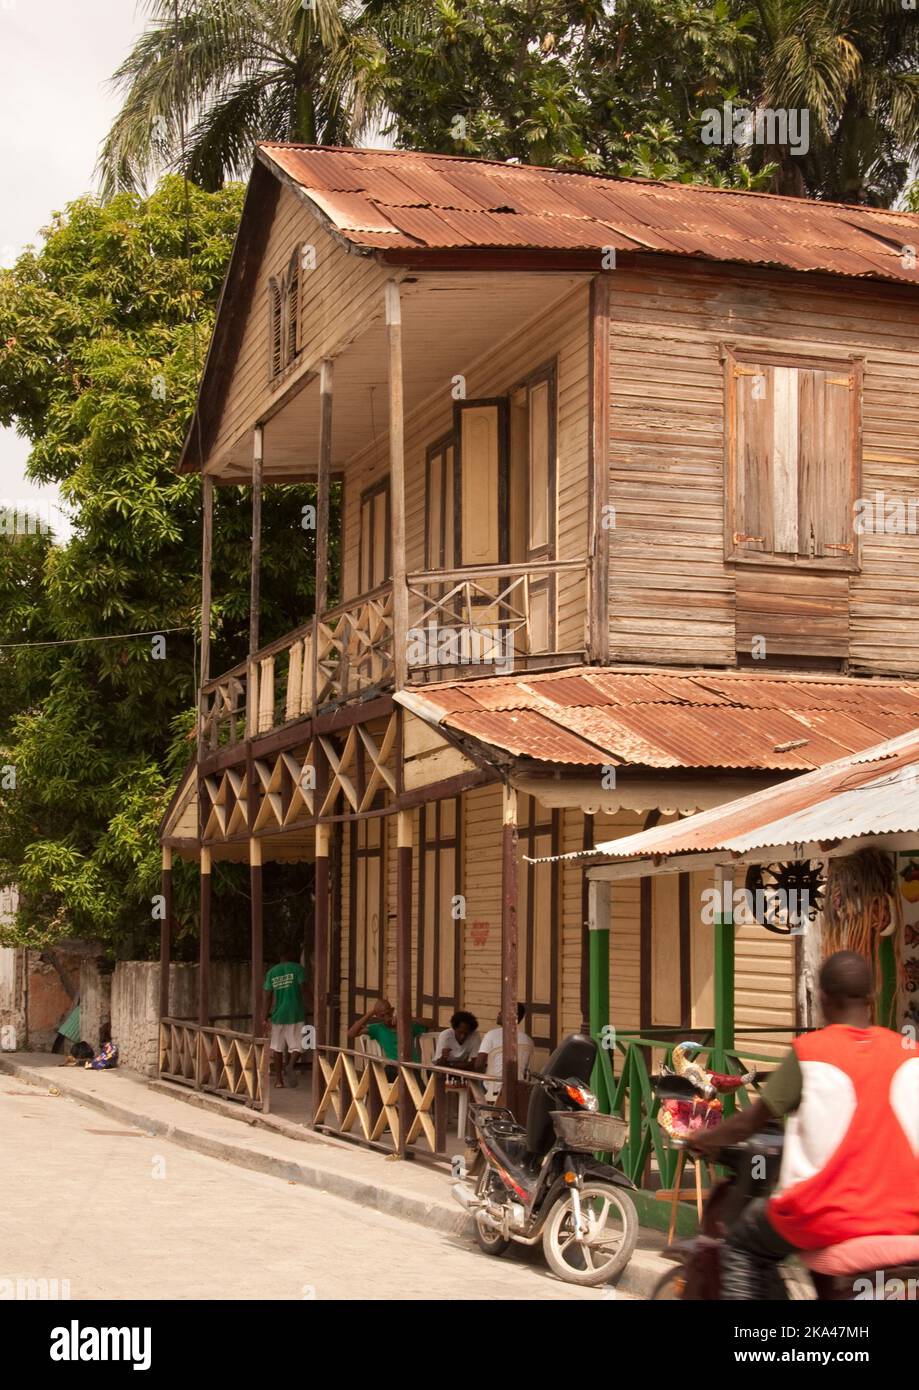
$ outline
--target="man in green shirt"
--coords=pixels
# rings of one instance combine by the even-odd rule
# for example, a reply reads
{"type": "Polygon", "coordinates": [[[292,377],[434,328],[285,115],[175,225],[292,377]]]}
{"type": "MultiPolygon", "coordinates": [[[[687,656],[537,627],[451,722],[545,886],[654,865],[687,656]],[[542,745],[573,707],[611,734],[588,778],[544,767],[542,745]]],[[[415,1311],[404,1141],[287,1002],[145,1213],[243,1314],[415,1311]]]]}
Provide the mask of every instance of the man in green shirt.
{"type": "Polygon", "coordinates": [[[280,962],[269,969],[266,975],[264,985],[265,1015],[271,1026],[270,1048],[276,1068],[275,1087],[284,1088],[284,1049],[286,1044],[289,1056],[288,1078],[290,1085],[296,1087],[298,1083],[296,1068],[302,1048],[302,1031],[305,1020],[306,987],[304,969],[297,958],[299,952],[292,944],[282,950],[280,962]]]}
{"type": "MultiPolygon", "coordinates": [[[[396,1013],[392,1004],[386,999],[379,999],[374,1001],[370,1009],[348,1029],[348,1039],[352,1040],[362,1033],[377,1041],[384,1056],[393,1061],[398,1061],[398,1046],[396,1013]]],[[[420,1055],[417,1044],[417,1038],[428,1030],[429,1025],[425,1021],[411,1021],[413,1047],[411,1060],[420,1061],[420,1055]]]]}

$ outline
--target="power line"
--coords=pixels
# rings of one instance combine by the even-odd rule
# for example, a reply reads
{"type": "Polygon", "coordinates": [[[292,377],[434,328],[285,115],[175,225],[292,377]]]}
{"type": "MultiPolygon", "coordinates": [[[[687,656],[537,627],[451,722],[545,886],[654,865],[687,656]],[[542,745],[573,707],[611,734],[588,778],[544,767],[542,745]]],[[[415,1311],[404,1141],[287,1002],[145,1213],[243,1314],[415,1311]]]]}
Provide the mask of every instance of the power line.
{"type": "Polygon", "coordinates": [[[122,634],[117,634],[21,643],[0,643],[0,650],[9,650],[54,647],[84,643],[118,641],[151,636],[160,636],[170,634],[195,632],[192,627],[174,627],[172,628],[161,628],[145,631],[122,634]]]}

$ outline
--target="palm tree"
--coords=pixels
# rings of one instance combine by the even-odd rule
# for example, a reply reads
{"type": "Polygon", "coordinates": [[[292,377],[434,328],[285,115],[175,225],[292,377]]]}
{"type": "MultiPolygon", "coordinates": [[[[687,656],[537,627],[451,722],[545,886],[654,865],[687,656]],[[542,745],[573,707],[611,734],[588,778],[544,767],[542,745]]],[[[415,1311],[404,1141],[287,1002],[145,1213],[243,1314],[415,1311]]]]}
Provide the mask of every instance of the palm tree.
{"type": "Polygon", "coordinates": [[[810,119],[810,149],[806,155],[794,156],[787,147],[774,146],[761,152],[760,158],[778,163],[778,190],[843,201],[888,205],[900,194],[919,149],[919,26],[915,12],[898,0],[755,0],[764,44],[754,56],[760,105],[777,109],[808,111],[810,119]]]}
{"type": "Polygon", "coordinates": [[[111,81],[124,95],[122,107],[104,143],[99,162],[101,190],[106,198],[123,188],[139,189],[160,169],[184,165],[191,179],[211,191],[228,179],[247,175],[254,143],[258,138],[348,145],[370,128],[380,112],[375,41],[362,21],[363,6],[351,0],[145,0],[151,22],[111,81]]]}

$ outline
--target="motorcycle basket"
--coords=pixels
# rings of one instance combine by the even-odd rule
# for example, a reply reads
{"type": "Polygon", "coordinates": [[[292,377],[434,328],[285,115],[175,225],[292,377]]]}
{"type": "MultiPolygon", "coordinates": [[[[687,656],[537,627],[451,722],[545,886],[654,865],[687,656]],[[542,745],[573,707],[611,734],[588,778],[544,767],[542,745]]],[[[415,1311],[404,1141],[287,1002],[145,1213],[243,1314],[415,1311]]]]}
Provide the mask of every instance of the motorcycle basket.
{"type": "Polygon", "coordinates": [[[553,1111],[551,1115],[556,1137],[572,1151],[593,1153],[598,1152],[617,1154],[625,1142],[627,1135],[627,1126],[625,1121],[617,1117],[594,1112],[563,1112],[553,1111]]]}

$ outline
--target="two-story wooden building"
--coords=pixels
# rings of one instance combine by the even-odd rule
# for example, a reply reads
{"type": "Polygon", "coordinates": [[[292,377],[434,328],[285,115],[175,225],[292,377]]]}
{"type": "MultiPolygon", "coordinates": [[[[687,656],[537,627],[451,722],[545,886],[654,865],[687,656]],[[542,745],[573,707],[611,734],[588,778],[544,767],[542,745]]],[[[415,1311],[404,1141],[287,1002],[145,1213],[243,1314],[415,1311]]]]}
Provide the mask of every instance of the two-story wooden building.
{"type": "MultiPolygon", "coordinates": [[[[347,1026],[381,993],[396,1001],[403,1043],[411,1014],[443,1021],[460,1005],[490,1026],[500,1007],[522,1000],[537,1047],[545,1049],[588,1016],[587,896],[580,864],[531,862],[724,801],[919,725],[918,535],[887,504],[915,496],[919,454],[919,216],[684,185],[613,179],[425,154],[268,144],[259,148],[181,468],[202,473],[205,530],[199,751],[162,825],[165,884],[174,852],[201,864],[201,960],[208,961],[211,864],[224,857],[252,865],[253,1035],[208,1030],[207,970],[202,971],[199,1025],[164,1026],[163,1073],[189,1077],[205,1045],[205,1084],[262,1099],[256,1066],[262,968],[261,867],[271,859],[315,861],[315,1020],[326,1079],[347,1026]],[[296,631],[263,646],[258,607],[261,491],[275,483],[317,481],[317,611],[296,631]],[[209,669],[210,555],[213,487],[253,484],[251,649],[225,674],[209,669]],[[341,484],[341,593],[327,592],[331,482],[341,484]]],[[[702,884],[690,876],[617,884],[610,1008],[618,1027],[710,1023],[713,1005],[712,932],[699,921],[702,884]]],[[[766,1029],[796,1023],[795,944],[749,926],[736,933],[737,1022],[766,1029]]],[[[513,1072],[516,1034],[507,1029],[504,1067],[513,1072]]]]}

